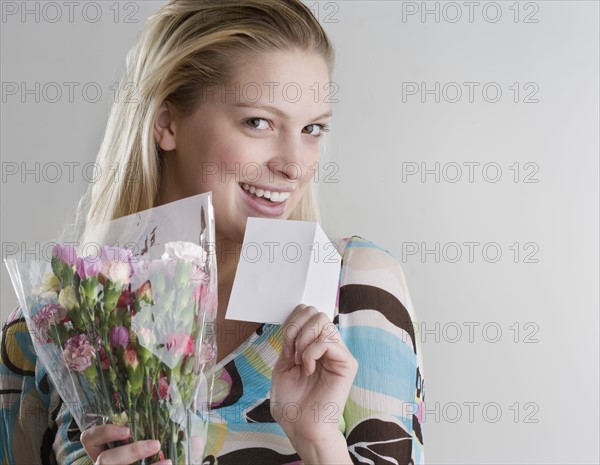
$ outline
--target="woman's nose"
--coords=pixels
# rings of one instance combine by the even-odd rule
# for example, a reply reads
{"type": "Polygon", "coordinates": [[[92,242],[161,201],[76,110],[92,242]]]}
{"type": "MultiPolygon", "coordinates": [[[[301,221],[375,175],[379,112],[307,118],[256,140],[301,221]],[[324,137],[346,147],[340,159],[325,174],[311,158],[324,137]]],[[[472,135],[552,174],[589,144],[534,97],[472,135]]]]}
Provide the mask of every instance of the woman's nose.
{"type": "Polygon", "coordinates": [[[300,138],[288,137],[276,145],[276,151],[277,155],[272,158],[269,165],[272,170],[276,172],[280,172],[288,181],[293,182],[300,180],[305,175],[308,168],[308,154],[303,147],[300,138]]]}

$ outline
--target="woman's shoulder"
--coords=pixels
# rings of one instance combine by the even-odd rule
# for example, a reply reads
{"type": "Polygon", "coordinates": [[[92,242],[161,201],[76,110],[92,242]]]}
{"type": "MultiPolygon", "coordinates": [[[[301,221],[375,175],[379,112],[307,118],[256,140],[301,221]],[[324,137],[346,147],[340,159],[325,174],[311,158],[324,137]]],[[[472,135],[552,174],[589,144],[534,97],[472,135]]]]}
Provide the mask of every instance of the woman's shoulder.
{"type": "Polygon", "coordinates": [[[336,246],[343,251],[347,249],[358,247],[374,249],[380,251],[390,254],[390,252],[378,244],[368,239],[358,235],[350,235],[352,236],[342,237],[332,239],[336,246]]]}
{"type": "Polygon", "coordinates": [[[382,246],[364,237],[357,235],[347,237],[332,239],[342,259],[344,284],[358,284],[365,281],[383,288],[394,295],[402,301],[409,299],[406,278],[401,264],[394,254],[382,246]]]}
{"type": "Polygon", "coordinates": [[[355,235],[338,241],[341,246],[342,266],[340,277],[338,303],[338,313],[343,316],[343,327],[377,328],[385,333],[394,334],[409,345],[417,358],[417,364],[421,364],[420,342],[417,337],[418,320],[401,263],[389,250],[363,237],[355,235]]]}

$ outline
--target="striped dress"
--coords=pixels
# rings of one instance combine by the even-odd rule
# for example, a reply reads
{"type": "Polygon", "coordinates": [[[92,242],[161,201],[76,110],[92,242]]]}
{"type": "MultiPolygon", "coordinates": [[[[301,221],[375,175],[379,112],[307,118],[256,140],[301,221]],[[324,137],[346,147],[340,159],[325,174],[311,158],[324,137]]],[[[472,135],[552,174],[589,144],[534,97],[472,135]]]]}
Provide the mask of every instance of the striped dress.
{"type": "MultiPolygon", "coordinates": [[[[339,416],[338,427],[345,437],[354,464],[400,465],[424,463],[423,435],[424,387],[421,347],[415,331],[417,322],[404,275],[399,263],[389,252],[358,236],[333,240],[342,258],[334,321],[341,336],[360,365],[342,413],[331,409],[330,414],[334,420],[339,416]]],[[[278,465],[303,463],[281,428],[271,417],[269,399],[272,369],[282,348],[282,325],[265,323],[232,352],[214,367],[215,379],[204,465],[278,465]]],[[[68,410],[51,385],[43,367],[38,364],[24,319],[17,308],[3,328],[1,338],[0,383],[0,424],[2,428],[0,455],[3,464],[92,464],[79,442],[79,431],[68,410]]]]}

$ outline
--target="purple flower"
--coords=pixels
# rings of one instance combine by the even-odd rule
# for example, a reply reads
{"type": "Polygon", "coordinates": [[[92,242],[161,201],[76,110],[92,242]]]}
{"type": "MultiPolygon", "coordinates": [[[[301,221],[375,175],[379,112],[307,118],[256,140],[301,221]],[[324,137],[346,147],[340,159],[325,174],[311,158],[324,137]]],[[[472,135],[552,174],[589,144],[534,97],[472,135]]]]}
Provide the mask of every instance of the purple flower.
{"type": "Polygon", "coordinates": [[[58,304],[47,304],[38,311],[32,318],[39,332],[39,342],[45,343],[51,341],[48,335],[48,331],[51,325],[58,323],[67,317],[67,309],[58,304]]]}
{"type": "Polygon", "coordinates": [[[63,356],[68,367],[77,372],[82,372],[92,365],[92,360],[96,358],[96,351],[85,334],[78,334],[68,339],[64,345],[63,356]]]}
{"type": "Polygon", "coordinates": [[[76,257],[77,257],[75,248],[71,245],[65,244],[56,244],[53,248],[52,255],[56,257],[63,262],[64,262],[71,266],[75,265],[76,257]]]}
{"type": "Polygon", "coordinates": [[[120,344],[124,349],[128,345],[129,341],[129,331],[125,327],[121,326],[117,326],[111,329],[110,336],[110,343],[113,348],[117,348],[120,344]]]}
{"type": "Polygon", "coordinates": [[[113,247],[105,245],[101,247],[101,256],[103,260],[114,261],[128,262],[132,261],[133,257],[131,250],[125,248],[113,247]]]}
{"type": "Polygon", "coordinates": [[[99,274],[102,268],[102,260],[98,257],[88,256],[83,258],[79,257],[76,260],[76,270],[82,280],[99,274]]]}

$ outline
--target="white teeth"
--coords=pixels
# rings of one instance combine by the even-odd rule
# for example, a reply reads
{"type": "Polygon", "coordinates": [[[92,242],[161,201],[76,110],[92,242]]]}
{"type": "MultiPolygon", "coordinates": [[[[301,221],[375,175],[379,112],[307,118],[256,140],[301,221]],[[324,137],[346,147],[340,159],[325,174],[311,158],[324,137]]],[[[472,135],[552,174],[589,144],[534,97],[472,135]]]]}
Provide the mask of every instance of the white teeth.
{"type": "Polygon", "coordinates": [[[284,201],[288,199],[291,193],[287,192],[273,192],[261,189],[256,188],[247,184],[243,184],[242,187],[245,190],[250,192],[258,197],[263,197],[270,200],[274,203],[279,203],[284,201]]]}

